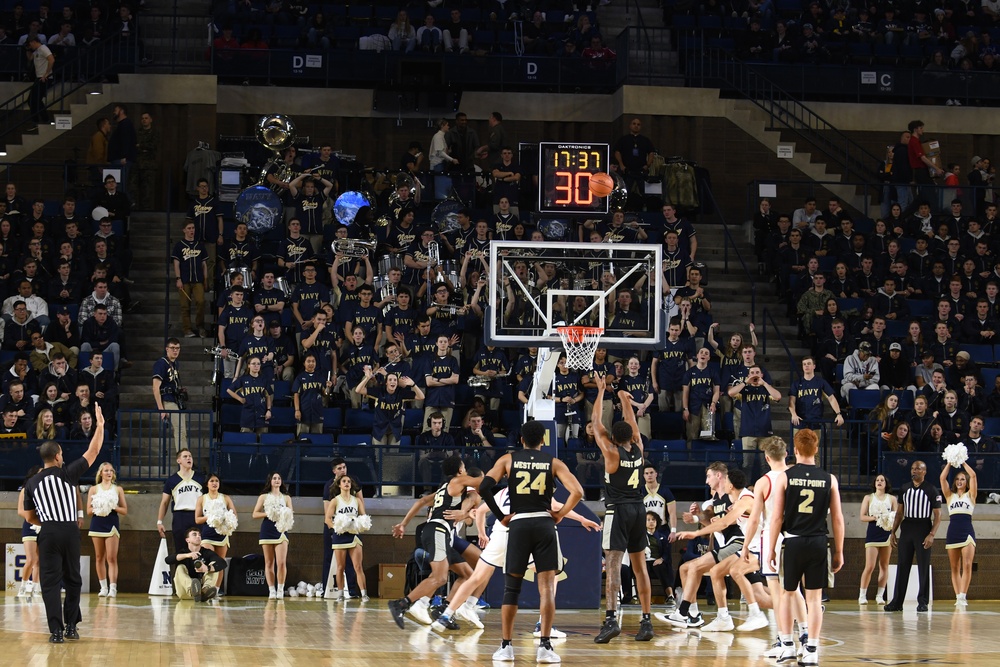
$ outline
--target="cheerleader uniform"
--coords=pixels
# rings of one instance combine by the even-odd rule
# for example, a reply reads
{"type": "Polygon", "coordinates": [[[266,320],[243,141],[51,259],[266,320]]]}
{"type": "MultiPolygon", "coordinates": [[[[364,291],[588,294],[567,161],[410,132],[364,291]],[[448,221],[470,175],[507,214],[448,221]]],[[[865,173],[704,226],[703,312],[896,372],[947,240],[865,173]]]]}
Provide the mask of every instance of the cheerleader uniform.
{"type": "MultiPolygon", "coordinates": [[[[332,530],[332,550],[349,549],[362,545],[361,541],[357,534],[351,533],[338,533],[332,530]]],[[[337,498],[338,506],[334,518],[338,515],[347,515],[355,517],[359,517],[359,508],[357,498],[352,496],[345,502],[342,496],[338,494],[337,498]]]]}
{"type": "Polygon", "coordinates": [[[959,549],[969,545],[975,545],[975,534],[972,522],[972,515],[974,511],[974,503],[968,492],[958,495],[953,493],[948,505],[949,515],[949,523],[946,538],[946,549],[959,549]]]}
{"type": "MultiPolygon", "coordinates": [[[[23,520],[21,532],[21,539],[22,543],[29,542],[37,542],[37,532],[33,529],[33,525],[23,520]]],[[[23,490],[23,486],[17,490],[19,491],[23,490]]]]}
{"type": "MultiPolygon", "coordinates": [[[[224,536],[219,533],[211,526],[206,522],[201,528],[202,544],[207,546],[220,547],[230,547],[228,535],[224,536]]],[[[220,493],[217,498],[213,500],[207,493],[203,498],[203,515],[208,515],[219,508],[223,511],[227,511],[226,496],[220,493]]]]}
{"type": "MultiPolygon", "coordinates": [[[[275,545],[289,542],[286,534],[278,531],[275,522],[265,516],[262,522],[259,534],[258,545],[275,545]]],[[[282,493],[280,497],[284,506],[285,503],[285,497],[282,493]]]]}
{"type": "MultiPolygon", "coordinates": [[[[106,516],[93,515],[88,535],[92,537],[101,537],[105,538],[116,537],[120,537],[119,527],[120,523],[120,519],[118,514],[114,509],[106,516]]],[[[110,499],[113,498],[115,506],[117,506],[118,496],[118,489],[116,485],[112,484],[111,488],[105,489],[99,486],[95,493],[94,500],[101,496],[106,496],[110,499]]]]}
{"type": "MultiPolygon", "coordinates": [[[[865,547],[875,547],[877,548],[890,546],[890,531],[884,529],[878,526],[876,522],[868,522],[867,531],[865,541],[865,547]]],[[[891,511],[891,499],[887,493],[885,499],[880,501],[876,495],[872,492],[869,502],[869,516],[875,516],[875,510],[881,507],[886,511],[891,511]]]]}

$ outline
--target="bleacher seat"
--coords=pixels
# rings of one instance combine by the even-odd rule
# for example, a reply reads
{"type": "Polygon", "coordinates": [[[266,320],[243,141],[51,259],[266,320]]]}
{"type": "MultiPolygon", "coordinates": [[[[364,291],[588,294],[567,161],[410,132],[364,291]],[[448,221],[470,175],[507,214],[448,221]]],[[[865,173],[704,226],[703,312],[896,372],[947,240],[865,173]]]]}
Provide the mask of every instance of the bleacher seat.
{"type": "Polygon", "coordinates": [[[268,445],[272,446],[277,445],[285,445],[291,438],[289,434],[285,433],[275,433],[270,432],[261,434],[260,439],[261,446],[268,445]]]}
{"type": "Polygon", "coordinates": [[[683,438],[685,432],[685,428],[683,420],[683,414],[678,412],[652,412],[650,415],[650,425],[652,435],[656,438],[665,440],[677,437],[679,436],[683,438]]]}
{"type": "Polygon", "coordinates": [[[971,361],[981,365],[991,365],[995,363],[994,353],[994,349],[992,345],[959,344],[959,350],[964,351],[969,353],[971,361]]]}
{"type": "Polygon", "coordinates": [[[250,432],[246,433],[242,432],[222,432],[222,444],[257,444],[257,434],[250,432]]]}
{"type": "Polygon", "coordinates": [[[343,433],[337,439],[336,445],[338,448],[347,447],[371,446],[371,435],[343,433]]]}
{"type": "Polygon", "coordinates": [[[419,433],[425,429],[425,425],[423,422],[423,408],[408,408],[404,410],[403,421],[403,426],[404,432],[408,432],[419,433]]]}
{"type": "Polygon", "coordinates": [[[866,412],[875,408],[881,400],[881,392],[864,389],[853,389],[849,391],[849,403],[853,410],[866,412]]]}
{"type": "Polygon", "coordinates": [[[932,300],[911,299],[907,301],[910,311],[911,318],[923,319],[932,317],[937,304],[932,300]]]}
{"type": "Polygon", "coordinates": [[[984,433],[995,438],[1000,436],[1000,418],[992,417],[984,418],[984,433]]]}
{"type": "Polygon", "coordinates": [[[275,380],[273,390],[273,401],[275,406],[286,406],[292,404],[291,391],[290,392],[291,383],[286,381],[275,380]]]}
{"type": "Polygon", "coordinates": [[[221,407],[221,419],[223,430],[238,430],[240,427],[240,414],[242,406],[240,404],[224,402],[221,407]]]}
{"type": "Polygon", "coordinates": [[[347,412],[346,418],[344,426],[344,430],[352,433],[367,432],[369,440],[370,440],[374,414],[371,410],[356,410],[352,409],[347,412]]]}
{"type": "Polygon", "coordinates": [[[906,338],[908,334],[908,330],[909,322],[902,320],[886,320],[885,336],[892,339],[902,338],[906,338]]]}
{"type": "Polygon", "coordinates": [[[995,386],[995,381],[997,376],[1000,376],[1000,369],[992,368],[983,368],[980,369],[983,380],[983,385],[987,393],[991,393],[995,386]]]}
{"type": "Polygon", "coordinates": [[[697,17],[693,15],[686,15],[680,14],[672,16],[672,22],[671,27],[678,30],[694,30],[697,26],[697,17]]]}
{"type": "Polygon", "coordinates": [[[290,407],[272,407],[271,414],[271,419],[268,425],[269,429],[273,431],[278,431],[282,433],[293,433],[295,429],[294,409],[290,407]]]}
{"type": "Polygon", "coordinates": [[[323,413],[324,425],[324,433],[338,432],[343,428],[343,414],[340,408],[333,407],[324,409],[323,413]]]}

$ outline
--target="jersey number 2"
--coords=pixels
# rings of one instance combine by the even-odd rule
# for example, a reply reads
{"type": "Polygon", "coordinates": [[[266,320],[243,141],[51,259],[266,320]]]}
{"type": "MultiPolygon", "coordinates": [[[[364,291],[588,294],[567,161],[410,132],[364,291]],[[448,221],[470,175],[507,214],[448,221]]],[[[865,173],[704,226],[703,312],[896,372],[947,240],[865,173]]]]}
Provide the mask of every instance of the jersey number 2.
{"type": "Polygon", "coordinates": [[[800,489],[800,497],[802,500],[798,506],[798,512],[804,514],[813,514],[813,509],[812,505],[815,495],[815,491],[808,489],[800,489]]]}
{"type": "Polygon", "coordinates": [[[546,490],[546,484],[545,473],[539,473],[532,478],[531,474],[526,471],[518,471],[515,476],[518,481],[515,492],[520,495],[527,495],[536,490],[540,495],[544,495],[546,490]]]}

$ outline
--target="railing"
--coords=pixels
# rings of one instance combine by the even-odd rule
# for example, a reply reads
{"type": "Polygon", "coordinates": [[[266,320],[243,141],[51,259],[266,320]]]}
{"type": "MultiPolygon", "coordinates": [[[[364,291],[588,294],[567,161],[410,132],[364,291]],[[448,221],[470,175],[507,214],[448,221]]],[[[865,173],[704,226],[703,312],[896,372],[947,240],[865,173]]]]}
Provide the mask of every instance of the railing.
{"type": "Polygon", "coordinates": [[[214,414],[210,411],[165,411],[167,418],[163,419],[159,410],[123,409],[118,412],[119,454],[119,478],[130,481],[161,481],[173,473],[176,467],[175,459],[178,450],[184,446],[191,451],[196,465],[201,468],[214,469],[212,442],[214,441],[214,414]]]}
{"type": "Polygon", "coordinates": [[[614,41],[612,47],[617,53],[616,62],[606,63],[546,56],[494,54],[483,56],[343,50],[299,49],[248,49],[212,51],[212,71],[222,81],[295,86],[384,85],[403,91],[439,91],[443,89],[488,90],[499,92],[530,90],[565,93],[582,92],[610,92],[624,84],[628,67],[628,31],[623,31],[614,41]]]}
{"type": "MultiPolygon", "coordinates": [[[[44,441],[37,439],[4,438],[0,442],[0,480],[23,480],[29,469],[42,463],[38,453],[38,446],[44,441]]],[[[91,483],[98,469],[103,463],[110,462],[117,468],[118,440],[106,440],[95,462],[81,479],[81,483],[91,483]]],[[[66,461],[71,462],[81,457],[89,447],[89,440],[59,440],[66,461]]],[[[9,488],[10,484],[4,486],[9,488]]]]}
{"type": "MultiPolygon", "coordinates": [[[[139,43],[137,38],[124,38],[116,36],[104,40],[90,47],[78,47],[75,54],[57,57],[51,81],[48,85],[44,103],[49,113],[65,112],[70,97],[91,81],[98,81],[133,69],[139,58],[138,51],[139,43]]],[[[26,89],[9,99],[0,106],[0,144],[5,144],[18,137],[34,122],[29,109],[33,86],[29,85],[26,89]]],[[[34,72],[25,72],[33,82],[34,72]]]]}
{"type": "MultiPolygon", "coordinates": [[[[166,223],[164,231],[164,290],[163,337],[164,345],[169,335],[171,319],[171,293],[175,283],[173,272],[172,252],[173,248],[171,231],[174,213],[172,208],[173,192],[173,175],[168,173],[166,196],[166,223]]],[[[213,313],[214,305],[206,299],[206,307],[209,313],[213,313]]],[[[213,296],[219,292],[219,288],[213,285],[214,289],[213,296]]],[[[214,317],[208,321],[214,321],[214,317]]]]}
{"type": "Polygon", "coordinates": [[[729,274],[729,253],[731,247],[744,273],[749,286],[751,299],[749,316],[750,322],[755,322],[756,312],[756,300],[757,290],[756,281],[742,255],[722,212],[722,210],[709,187],[705,186],[699,190],[699,195],[703,197],[707,196],[711,200],[713,208],[716,212],[723,229],[726,240],[724,246],[724,273],[729,274]]]}
{"type": "Polygon", "coordinates": [[[790,384],[796,375],[797,369],[797,364],[789,346],[773,316],[768,307],[762,308],[761,323],[762,327],[761,335],[762,351],[764,355],[768,355],[768,324],[769,322],[788,360],[790,376],[790,384]]]}
{"type": "Polygon", "coordinates": [[[696,33],[702,41],[701,48],[687,53],[687,73],[689,82],[705,87],[718,87],[734,90],[755,104],[768,114],[771,129],[788,128],[842,168],[845,179],[869,182],[878,181],[874,169],[882,158],[874,156],[770,79],[767,74],[755,65],[742,62],[730,54],[718,48],[712,48],[705,42],[703,33],[696,33]]]}
{"type": "Polygon", "coordinates": [[[212,20],[206,16],[180,15],[176,13],[162,15],[142,13],[139,18],[139,26],[145,42],[145,55],[155,64],[169,67],[170,73],[176,73],[180,70],[202,69],[207,70],[210,64],[211,45],[214,37],[212,20]]]}
{"type": "Polygon", "coordinates": [[[651,84],[655,69],[653,65],[654,52],[649,30],[646,26],[637,0],[627,0],[625,4],[625,11],[627,22],[631,24],[634,8],[634,15],[637,19],[637,25],[630,25],[627,29],[630,47],[634,42],[636,46],[634,53],[630,50],[626,55],[630,57],[637,54],[641,60],[648,84],[651,84]]]}

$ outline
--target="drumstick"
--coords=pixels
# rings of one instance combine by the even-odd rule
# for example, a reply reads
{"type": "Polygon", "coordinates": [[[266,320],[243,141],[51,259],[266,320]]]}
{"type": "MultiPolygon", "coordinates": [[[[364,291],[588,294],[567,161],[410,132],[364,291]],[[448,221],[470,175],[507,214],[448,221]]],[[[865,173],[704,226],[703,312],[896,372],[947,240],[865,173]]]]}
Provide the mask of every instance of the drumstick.
{"type": "Polygon", "coordinates": [[[181,294],[188,298],[189,301],[193,301],[189,294],[182,288],[178,288],[181,294]]]}

